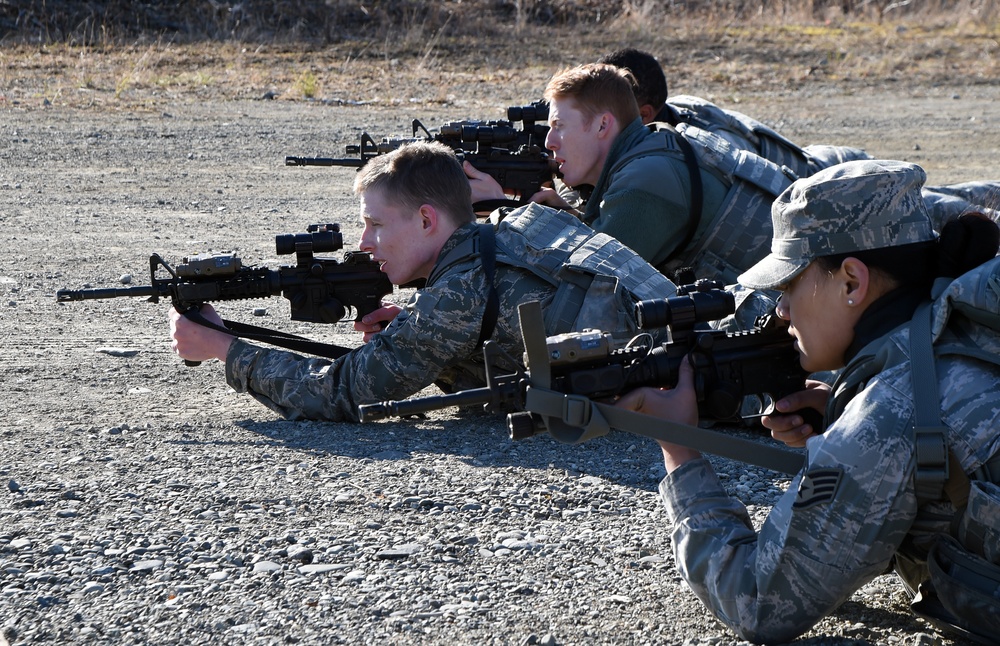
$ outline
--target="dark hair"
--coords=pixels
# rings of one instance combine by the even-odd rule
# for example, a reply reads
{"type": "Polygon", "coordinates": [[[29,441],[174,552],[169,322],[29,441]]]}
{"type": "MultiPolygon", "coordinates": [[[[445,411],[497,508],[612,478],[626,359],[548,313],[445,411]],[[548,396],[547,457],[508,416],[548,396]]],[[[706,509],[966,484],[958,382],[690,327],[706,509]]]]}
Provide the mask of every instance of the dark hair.
{"type": "Polygon", "coordinates": [[[943,226],[938,239],[926,242],[819,257],[817,261],[822,269],[831,272],[839,268],[846,258],[854,257],[887,277],[898,287],[917,290],[929,294],[934,281],[937,277],[956,277],[995,257],[1000,246],[1000,229],[992,219],[982,213],[967,213],[949,221],[943,226]]]}
{"type": "Polygon", "coordinates": [[[474,221],[476,216],[472,208],[471,188],[461,164],[452,149],[438,142],[413,142],[406,144],[391,152],[377,156],[368,161],[355,178],[354,192],[359,195],[371,189],[379,190],[392,203],[410,210],[416,210],[425,202],[448,214],[454,224],[459,225],[474,221]]]}
{"type": "Polygon", "coordinates": [[[604,56],[597,62],[612,65],[629,70],[637,80],[634,89],[637,102],[640,107],[647,104],[660,109],[666,101],[668,96],[668,87],[666,77],[660,64],[652,54],[633,48],[623,48],[604,56]]]}

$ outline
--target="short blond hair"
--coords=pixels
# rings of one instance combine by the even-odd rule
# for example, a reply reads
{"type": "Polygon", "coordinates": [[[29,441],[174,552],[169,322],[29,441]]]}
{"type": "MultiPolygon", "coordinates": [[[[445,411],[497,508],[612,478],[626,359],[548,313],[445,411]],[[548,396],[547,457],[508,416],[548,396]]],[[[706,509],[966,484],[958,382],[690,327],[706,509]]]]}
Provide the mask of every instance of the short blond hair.
{"type": "Polygon", "coordinates": [[[577,108],[584,113],[588,123],[597,115],[604,112],[610,112],[623,127],[640,117],[639,108],[634,93],[636,82],[635,78],[628,70],[607,64],[596,63],[583,65],[561,71],[549,80],[543,96],[548,101],[570,98],[574,101],[577,108]]]}
{"type": "Polygon", "coordinates": [[[397,149],[370,159],[360,170],[354,181],[353,190],[358,196],[374,188],[389,202],[410,211],[416,211],[422,204],[429,204],[445,214],[458,226],[474,221],[476,216],[472,208],[471,188],[467,177],[453,150],[441,143],[420,141],[405,144],[397,149]]]}

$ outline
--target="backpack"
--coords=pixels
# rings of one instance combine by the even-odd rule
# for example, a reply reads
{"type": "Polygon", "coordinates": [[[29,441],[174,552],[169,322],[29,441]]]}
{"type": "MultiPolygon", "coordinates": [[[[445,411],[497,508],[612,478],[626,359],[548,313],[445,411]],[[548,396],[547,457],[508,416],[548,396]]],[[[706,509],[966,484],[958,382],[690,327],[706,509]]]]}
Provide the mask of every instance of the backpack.
{"type": "MultiPolygon", "coordinates": [[[[916,469],[914,477],[918,503],[940,499],[944,493],[963,512],[952,522],[952,534],[942,534],[928,554],[929,579],[922,583],[911,607],[915,613],[942,628],[956,631],[966,637],[993,640],[1000,631],[1000,454],[993,456],[968,477],[949,451],[941,422],[934,356],[961,355],[1000,365],[1000,256],[952,280],[942,279],[934,286],[934,300],[918,307],[910,324],[910,355],[914,393],[916,469]],[[950,323],[963,318],[976,324],[962,327],[961,333],[945,335],[950,323]]],[[[837,382],[852,390],[885,368],[892,360],[876,354],[853,364],[837,382]]]]}
{"type": "MultiPolygon", "coordinates": [[[[479,224],[479,233],[454,249],[440,261],[441,266],[482,264],[491,288],[490,301],[497,299],[493,286],[496,263],[524,269],[553,285],[556,290],[544,309],[545,333],[551,335],[594,329],[612,332],[624,339],[633,337],[638,329],[635,311],[635,301],[667,298],[675,294],[677,286],[629,248],[611,236],[597,232],[566,211],[533,203],[494,214],[499,224],[479,224]]],[[[492,336],[498,308],[488,305],[480,335],[480,345],[492,336]]]]}
{"type": "Polygon", "coordinates": [[[742,113],[721,108],[701,98],[688,95],[669,97],[666,106],[671,109],[678,123],[683,122],[726,138],[738,148],[742,148],[749,144],[753,152],[778,165],[788,168],[798,177],[807,177],[822,169],[845,161],[871,158],[863,150],[846,146],[816,145],[801,147],[761,122],[742,113]]]}
{"type": "MultiPolygon", "coordinates": [[[[668,130],[689,144],[699,168],[715,175],[728,190],[719,211],[712,214],[700,214],[711,218],[702,236],[679,248],[666,269],[671,272],[682,267],[690,267],[697,278],[719,280],[727,284],[734,284],[741,273],[760,260],[769,253],[772,234],[771,204],[797,177],[790,171],[750,151],[738,148],[719,135],[682,122],[677,128],[668,130]]],[[[649,124],[660,131],[669,127],[664,124],[649,124]]],[[[637,151],[624,157],[621,163],[642,153],[637,151]]]]}

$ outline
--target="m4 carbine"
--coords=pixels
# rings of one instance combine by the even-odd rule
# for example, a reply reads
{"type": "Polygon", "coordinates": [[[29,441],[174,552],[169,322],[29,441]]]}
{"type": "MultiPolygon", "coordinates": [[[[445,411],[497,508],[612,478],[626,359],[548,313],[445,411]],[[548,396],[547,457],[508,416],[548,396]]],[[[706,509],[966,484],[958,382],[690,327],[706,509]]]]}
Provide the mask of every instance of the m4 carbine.
{"type": "MultiPolygon", "coordinates": [[[[241,259],[233,254],[202,254],[185,259],[173,268],[157,253],[150,255],[150,285],[74,290],[66,289],[57,291],[57,301],[63,302],[124,297],[146,297],[155,304],[161,298],[168,298],[180,313],[195,313],[203,303],[265,298],[280,295],[290,302],[292,320],[327,324],[339,322],[347,317],[359,318],[381,306],[382,298],[392,292],[392,284],[368,252],[348,251],[342,259],[316,257],[315,253],[337,251],[343,248],[342,235],[337,224],[313,224],[303,233],[277,235],[275,241],[277,255],[296,254],[296,264],[276,268],[244,266],[241,259]]],[[[298,337],[226,320],[227,331],[236,335],[300,349],[325,356],[322,347],[336,347],[311,342],[298,337]],[[281,343],[282,339],[299,339],[303,343],[281,343]]]]}
{"type": "MultiPolygon", "coordinates": [[[[489,341],[483,349],[487,368],[487,387],[444,395],[360,406],[362,422],[390,416],[410,416],[450,406],[482,406],[488,413],[506,412],[511,439],[522,439],[546,431],[562,442],[577,443],[603,433],[589,430],[593,402],[612,398],[642,386],[673,387],[677,382],[681,362],[688,356],[693,368],[700,420],[729,423],[743,419],[745,406],[752,402],[760,406],[749,418],[768,412],[774,400],[803,389],[806,376],[786,326],[773,312],[758,319],[752,331],[737,332],[708,328],[706,322],[722,319],[735,311],[734,295],[710,283],[679,287],[677,297],[637,302],[636,315],[641,330],[669,327],[671,340],[657,344],[642,333],[621,347],[608,332],[588,331],[543,337],[541,311],[537,303],[522,305],[519,310],[525,343],[528,370],[497,376],[492,368],[497,351],[489,341]],[[546,400],[533,395],[532,389],[547,393],[546,400]]],[[[819,431],[822,423],[814,411],[799,411],[819,431]]]]}
{"type": "MultiPolygon", "coordinates": [[[[433,134],[418,120],[414,119],[411,124],[412,132],[411,137],[387,137],[377,141],[366,132],[362,133],[359,144],[347,145],[345,158],[286,156],[285,166],[337,166],[361,168],[372,158],[392,151],[406,144],[421,141],[437,141],[453,149],[460,161],[468,161],[477,169],[490,175],[508,192],[515,196],[513,204],[522,204],[544,186],[550,184],[557,173],[557,165],[544,147],[546,127],[534,122],[536,111],[533,106],[509,107],[508,114],[517,114],[522,127],[515,127],[514,120],[481,121],[473,120],[450,122],[443,125],[433,134]]],[[[505,200],[500,204],[476,205],[476,212],[488,211],[492,207],[511,204],[505,200]]]]}

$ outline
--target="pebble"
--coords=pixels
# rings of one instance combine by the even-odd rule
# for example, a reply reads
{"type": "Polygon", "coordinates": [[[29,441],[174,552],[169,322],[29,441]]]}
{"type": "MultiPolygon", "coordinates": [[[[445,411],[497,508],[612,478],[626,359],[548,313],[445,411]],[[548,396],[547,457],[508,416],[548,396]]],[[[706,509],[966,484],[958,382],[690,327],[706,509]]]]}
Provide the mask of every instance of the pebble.
{"type": "MultiPolygon", "coordinates": [[[[158,307],[134,298],[54,307],[54,290],[141,266],[152,249],[180,256],[235,247],[246,258],[272,265],[274,234],[304,229],[304,216],[329,211],[345,224],[345,247],[357,245],[359,231],[349,169],[315,175],[278,170],[274,161],[301,134],[322,132],[327,143],[355,138],[361,124],[386,134],[377,124],[342,123],[344,107],[326,111],[289,101],[221,103],[177,100],[174,119],[162,120],[155,106],[140,110],[51,110],[58,121],[41,123],[26,109],[3,132],[6,157],[33,162],[0,170],[0,186],[23,182],[24,190],[1,190],[13,215],[5,221],[10,250],[36,249],[26,262],[14,257],[2,270],[24,285],[4,313],[5,334],[35,315],[43,343],[15,345],[2,377],[6,393],[13,396],[0,438],[0,474],[9,488],[0,506],[0,633],[13,644],[326,644],[646,644],[747,645],[710,616],[681,578],[673,562],[670,526],[655,489],[664,467],[656,443],[618,432],[577,445],[563,445],[544,435],[513,443],[502,418],[433,411],[421,419],[360,424],[289,421],[228,387],[219,361],[188,369],[170,352],[162,301],[158,307]],[[52,201],[28,170],[36,162],[49,165],[57,183],[73,183],[87,201],[78,207],[52,201]],[[75,172],[72,155],[91,132],[105,133],[87,153],[103,173],[75,172]],[[69,254],[62,253],[54,228],[93,236],[103,224],[106,237],[74,240],[69,254]],[[273,185],[278,189],[258,201],[248,184],[273,185]],[[37,143],[11,143],[14,125],[37,143]],[[217,189],[224,189],[229,210],[217,213],[217,189]],[[46,225],[30,209],[48,208],[54,219],[46,225]]],[[[907,614],[900,584],[879,576],[800,641],[810,644],[933,644],[937,633],[907,614]]],[[[789,479],[714,457],[723,485],[749,503],[752,521],[759,524],[789,479]]],[[[246,318],[269,311],[282,329],[352,346],[359,342],[350,324],[321,326],[287,320],[280,296],[260,306],[223,302],[217,309],[246,318]]],[[[379,113],[401,115],[394,89],[387,89],[379,113]]]]}

